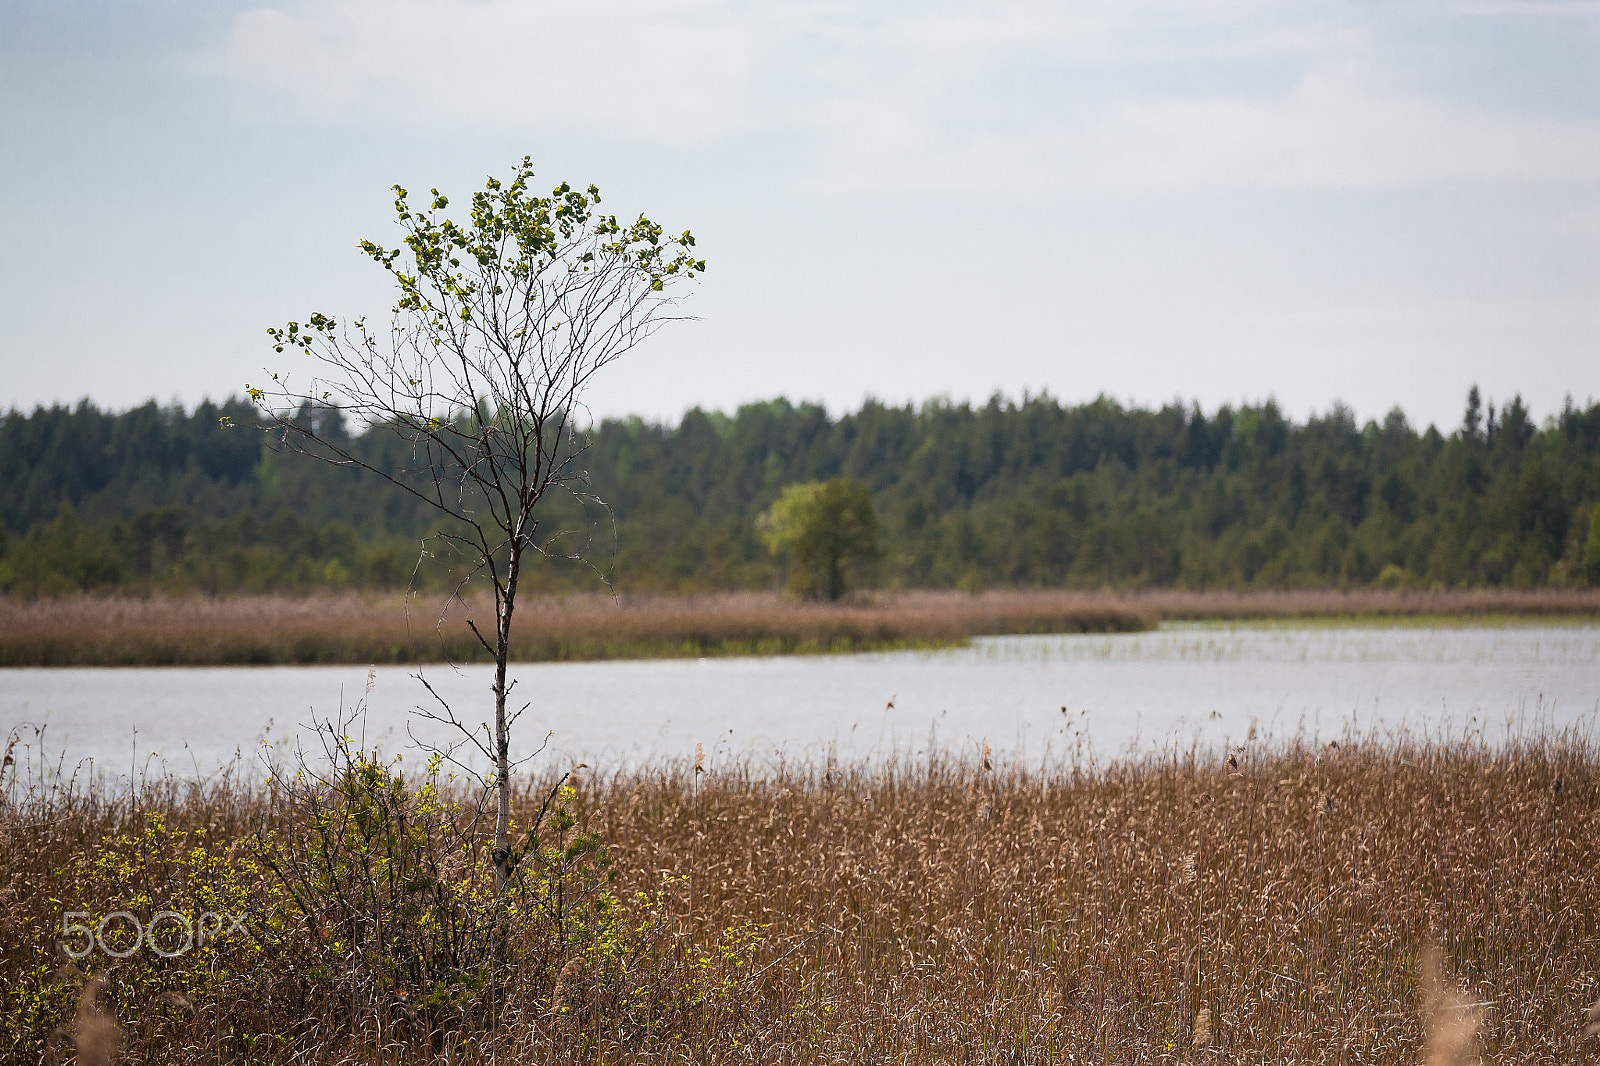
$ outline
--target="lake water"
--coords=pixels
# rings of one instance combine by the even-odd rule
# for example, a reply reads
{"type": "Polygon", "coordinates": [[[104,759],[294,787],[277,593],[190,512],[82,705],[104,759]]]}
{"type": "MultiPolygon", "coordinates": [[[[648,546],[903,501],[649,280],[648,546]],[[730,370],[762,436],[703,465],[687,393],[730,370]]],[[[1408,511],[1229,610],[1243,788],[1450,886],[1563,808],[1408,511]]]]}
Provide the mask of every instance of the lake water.
{"type": "MultiPolygon", "coordinates": [[[[1408,729],[1433,735],[1480,733],[1492,742],[1547,726],[1592,729],[1600,718],[1600,626],[1512,626],[1489,628],[1315,627],[1173,626],[1145,634],[986,638],[965,649],[864,655],[519,665],[513,704],[532,703],[514,735],[525,752],[552,733],[542,759],[583,760],[593,765],[688,759],[700,742],[714,765],[738,756],[766,762],[836,756],[843,761],[923,752],[932,744],[969,757],[987,737],[999,758],[1037,762],[1092,751],[1101,757],[1154,746],[1219,745],[1244,739],[1253,725],[1267,737],[1337,738],[1345,733],[1408,729]]],[[[253,757],[263,739],[281,747],[312,736],[305,723],[366,701],[364,740],[393,752],[407,747],[407,718],[419,735],[437,740],[442,732],[416,721],[414,709],[430,702],[411,667],[380,668],[349,667],[0,669],[0,728],[43,724],[46,751],[121,774],[154,758],[179,771],[210,770],[238,751],[253,757]]],[[[489,706],[491,668],[432,666],[421,672],[464,719],[482,721],[489,706]]]]}

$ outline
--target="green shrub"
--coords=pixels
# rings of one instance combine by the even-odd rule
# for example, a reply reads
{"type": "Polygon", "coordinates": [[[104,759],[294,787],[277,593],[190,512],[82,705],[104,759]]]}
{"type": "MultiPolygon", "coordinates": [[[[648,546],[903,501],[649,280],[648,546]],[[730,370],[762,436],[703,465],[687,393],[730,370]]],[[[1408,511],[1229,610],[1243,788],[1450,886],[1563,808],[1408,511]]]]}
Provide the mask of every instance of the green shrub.
{"type": "Polygon", "coordinates": [[[492,1028],[503,1017],[567,1019],[569,1025],[607,1023],[613,1032],[640,1031],[661,1008],[658,991],[679,989],[644,972],[662,896],[637,895],[630,915],[611,891],[610,860],[598,835],[582,831],[572,808],[577,793],[564,775],[548,787],[521,835],[520,860],[505,891],[496,893],[491,863],[493,817],[482,796],[441,782],[438,755],[417,782],[404,778],[397,767],[336,737],[327,773],[306,766],[276,779],[262,825],[229,845],[201,826],[175,830],[161,813],[147,813],[133,829],[108,835],[75,858],[60,928],[28,931],[35,944],[59,938],[76,958],[61,966],[42,961],[3,1005],[13,1024],[39,1048],[68,1048],[79,991],[95,972],[112,974],[104,989],[130,1047],[211,1046],[221,1055],[271,1058],[310,1041],[367,1040],[390,1032],[438,1048],[492,1028]]]}

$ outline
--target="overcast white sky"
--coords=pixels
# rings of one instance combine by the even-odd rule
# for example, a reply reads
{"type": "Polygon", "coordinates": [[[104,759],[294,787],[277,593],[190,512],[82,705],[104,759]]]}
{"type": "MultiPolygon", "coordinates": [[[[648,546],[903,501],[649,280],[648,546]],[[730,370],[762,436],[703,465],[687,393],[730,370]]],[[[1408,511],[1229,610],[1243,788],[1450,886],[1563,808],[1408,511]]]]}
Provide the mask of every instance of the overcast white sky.
{"type": "Polygon", "coordinates": [[[0,408],[90,398],[105,406],[232,395],[285,361],[266,344],[265,327],[315,311],[381,317],[391,297],[354,244],[362,236],[394,243],[390,184],[464,195],[527,153],[547,183],[599,184],[611,209],[694,230],[710,266],[682,322],[611,368],[590,394],[595,413],[675,418],[690,405],[723,408],[780,394],[852,409],[868,394],[892,402],[1045,390],[1067,400],[1234,402],[1273,395],[1298,416],[1342,399],[1368,418],[1400,403],[1418,424],[1454,425],[1471,382],[1501,400],[1520,390],[1538,415],[1600,395],[1600,3],[1577,0],[1433,3],[992,0],[988,3],[690,0],[312,0],[252,5],[213,0],[9,0],[0,5],[0,408]]]}

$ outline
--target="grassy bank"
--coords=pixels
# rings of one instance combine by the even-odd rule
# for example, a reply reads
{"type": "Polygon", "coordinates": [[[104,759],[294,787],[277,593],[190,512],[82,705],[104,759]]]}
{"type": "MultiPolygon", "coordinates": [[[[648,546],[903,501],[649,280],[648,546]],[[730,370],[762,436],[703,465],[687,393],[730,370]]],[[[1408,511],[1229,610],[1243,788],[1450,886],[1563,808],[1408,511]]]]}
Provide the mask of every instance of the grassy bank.
{"type": "MultiPolygon", "coordinates": [[[[1036,772],[1003,765],[912,758],[871,768],[796,766],[753,772],[739,762],[582,776],[562,800],[576,821],[561,839],[587,830],[608,848],[624,943],[602,978],[598,961],[572,962],[552,939],[519,960],[515,983],[418,986],[365,958],[335,923],[290,916],[257,947],[223,940],[210,957],[99,959],[65,970],[55,947],[63,911],[180,909],[215,882],[234,886],[233,906],[267,914],[271,876],[246,859],[261,840],[304,841],[318,834],[287,794],[225,782],[153,790],[135,807],[125,794],[7,791],[0,865],[2,1053],[8,1062],[64,1061],[76,1040],[118,1041],[118,1062],[704,1062],[904,1063],[1233,1062],[1414,1064],[1433,1033],[1429,1062],[1470,1061],[1476,1040],[1489,1063],[1550,1064],[1582,1061],[1582,1010],[1600,990],[1600,754],[1590,742],[1551,738],[1506,751],[1408,742],[1232,752],[1231,758],[1176,755],[1036,772]],[[1429,944],[1442,946],[1443,976],[1424,981],[1429,944]],[[250,949],[253,966],[220,953],[250,949]]],[[[518,820],[533,825],[549,781],[518,799],[518,820]]],[[[482,828],[468,813],[453,823],[467,839],[482,828]]]]}
{"type": "MultiPolygon", "coordinates": [[[[518,661],[543,661],[843,652],[950,646],[979,635],[1140,631],[1165,620],[1375,620],[1600,618],[1600,590],[1585,592],[1153,592],[1129,594],[1042,591],[885,593],[841,606],[793,602],[774,595],[747,593],[685,597],[606,597],[528,598],[519,608],[513,654],[518,661]]],[[[277,664],[481,661],[489,658],[466,624],[472,619],[488,632],[493,610],[487,603],[346,594],[303,597],[94,597],[30,601],[0,598],[0,666],[277,664]]]]}

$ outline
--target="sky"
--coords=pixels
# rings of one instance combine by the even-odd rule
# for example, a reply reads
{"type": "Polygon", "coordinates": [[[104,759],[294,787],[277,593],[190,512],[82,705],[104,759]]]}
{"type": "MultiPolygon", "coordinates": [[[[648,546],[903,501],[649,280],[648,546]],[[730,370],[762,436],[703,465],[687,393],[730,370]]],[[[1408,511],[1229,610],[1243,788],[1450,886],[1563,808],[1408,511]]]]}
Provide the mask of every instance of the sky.
{"type": "Polygon", "coordinates": [[[103,407],[227,397],[285,365],[264,331],[313,312],[382,319],[394,296],[356,241],[397,242],[390,185],[466,196],[529,155],[542,183],[599,184],[609,209],[693,231],[709,267],[676,322],[597,377],[587,397],[593,413],[674,420],[692,405],[723,410],[779,395],[849,411],[869,396],[891,403],[1048,393],[1064,401],[1242,403],[1273,397],[1297,418],[1345,402],[1362,420],[1401,406],[1416,425],[1456,426],[1470,384],[1502,401],[1519,392],[1538,418],[1600,397],[1600,3],[1589,0],[1331,1],[993,0],[984,3],[829,0],[288,0],[5,0],[0,34],[0,409],[89,399],[103,407]]]}

